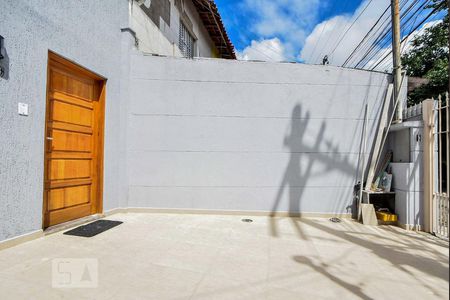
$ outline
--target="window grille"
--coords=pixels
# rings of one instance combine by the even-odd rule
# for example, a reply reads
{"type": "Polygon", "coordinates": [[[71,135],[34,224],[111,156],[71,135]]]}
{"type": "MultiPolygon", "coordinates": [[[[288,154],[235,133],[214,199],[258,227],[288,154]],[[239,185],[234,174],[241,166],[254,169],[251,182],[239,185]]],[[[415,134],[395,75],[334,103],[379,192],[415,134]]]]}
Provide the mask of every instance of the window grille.
{"type": "Polygon", "coordinates": [[[194,56],[194,48],[195,40],[193,36],[190,33],[187,28],[183,23],[184,22],[180,22],[179,33],[179,47],[183,56],[189,58],[193,58],[194,56]]]}

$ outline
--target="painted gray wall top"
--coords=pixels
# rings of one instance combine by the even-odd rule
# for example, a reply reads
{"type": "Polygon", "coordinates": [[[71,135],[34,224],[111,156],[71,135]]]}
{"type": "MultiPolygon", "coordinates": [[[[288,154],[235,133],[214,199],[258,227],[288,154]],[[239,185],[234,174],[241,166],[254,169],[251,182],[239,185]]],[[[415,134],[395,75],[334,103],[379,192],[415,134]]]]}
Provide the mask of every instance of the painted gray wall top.
{"type": "Polygon", "coordinates": [[[134,55],[131,64],[129,131],[128,136],[129,206],[146,207],[279,211],[326,213],[343,213],[351,202],[352,189],[356,181],[365,103],[369,105],[369,131],[373,133],[389,79],[385,74],[343,69],[337,67],[210,60],[191,60],[134,55]]]}

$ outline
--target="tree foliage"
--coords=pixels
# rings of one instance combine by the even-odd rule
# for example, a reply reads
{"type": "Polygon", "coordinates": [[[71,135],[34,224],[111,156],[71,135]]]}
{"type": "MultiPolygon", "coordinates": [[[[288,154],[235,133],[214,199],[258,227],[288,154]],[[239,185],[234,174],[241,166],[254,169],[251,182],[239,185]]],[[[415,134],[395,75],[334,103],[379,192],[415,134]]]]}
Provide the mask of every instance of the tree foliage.
{"type": "Polygon", "coordinates": [[[419,35],[412,40],[411,45],[412,49],[402,56],[402,64],[406,71],[408,76],[422,77],[428,79],[429,83],[417,88],[408,95],[408,101],[410,105],[415,104],[432,97],[436,98],[440,94],[445,93],[449,87],[449,74],[448,70],[449,66],[449,20],[447,4],[447,0],[433,0],[433,3],[427,8],[436,8],[440,11],[445,11],[445,15],[442,22],[435,25],[424,30],[423,34],[419,35]]]}

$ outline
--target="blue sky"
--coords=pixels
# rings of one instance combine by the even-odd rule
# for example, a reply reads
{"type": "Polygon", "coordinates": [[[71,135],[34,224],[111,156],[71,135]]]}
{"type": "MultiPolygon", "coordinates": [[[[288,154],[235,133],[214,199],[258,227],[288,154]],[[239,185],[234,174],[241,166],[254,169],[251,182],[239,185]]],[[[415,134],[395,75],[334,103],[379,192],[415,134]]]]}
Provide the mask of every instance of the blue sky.
{"type": "MultiPolygon", "coordinates": [[[[215,0],[227,29],[227,31],[234,44],[237,49],[243,49],[248,45],[248,40],[257,40],[263,37],[254,31],[248,29],[258,22],[259,13],[254,12],[259,5],[256,6],[254,11],[248,3],[255,3],[259,2],[263,4],[266,1],[253,1],[231,0],[215,0]]],[[[314,3],[312,14],[316,14],[313,19],[313,22],[304,25],[305,31],[311,31],[317,24],[334,16],[345,14],[352,14],[362,2],[362,0],[358,0],[340,1],[320,1],[316,4],[314,3]]],[[[290,17],[295,18],[296,16],[295,12],[287,13],[290,17]]],[[[278,1],[288,3],[290,2],[295,3],[295,1],[278,1]]],[[[304,0],[304,2],[308,2],[310,0],[304,0]]],[[[272,2],[277,2],[276,0],[272,2]]]]}
{"type": "Polygon", "coordinates": [[[229,35],[236,49],[239,59],[247,59],[277,61],[295,61],[309,63],[319,63],[324,55],[332,53],[330,57],[332,64],[338,65],[342,63],[390,3],[391,0],[262,0],[215,0],[221,14],[229,35]],[[342,41],[338,43],[341,35],[361,12],[364,12],[342,41]],[[337,49],[332,51],[338,45],[337,49]]]}

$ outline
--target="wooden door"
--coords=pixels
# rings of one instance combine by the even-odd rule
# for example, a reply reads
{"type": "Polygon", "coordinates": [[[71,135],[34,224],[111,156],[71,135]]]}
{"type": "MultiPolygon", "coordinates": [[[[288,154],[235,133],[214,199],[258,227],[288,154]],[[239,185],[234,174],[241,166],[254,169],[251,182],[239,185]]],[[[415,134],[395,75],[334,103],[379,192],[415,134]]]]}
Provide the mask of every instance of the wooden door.
{"type": "Polygon", "coordinates": [[[50,226],[97,213],[102,211],[102,181],[103,125],[105,81],[98,76],[50,52],[49,55],[47,94],[47,104],[45,150],[45,157],[44,216],[44,227],[50,226]]]}

